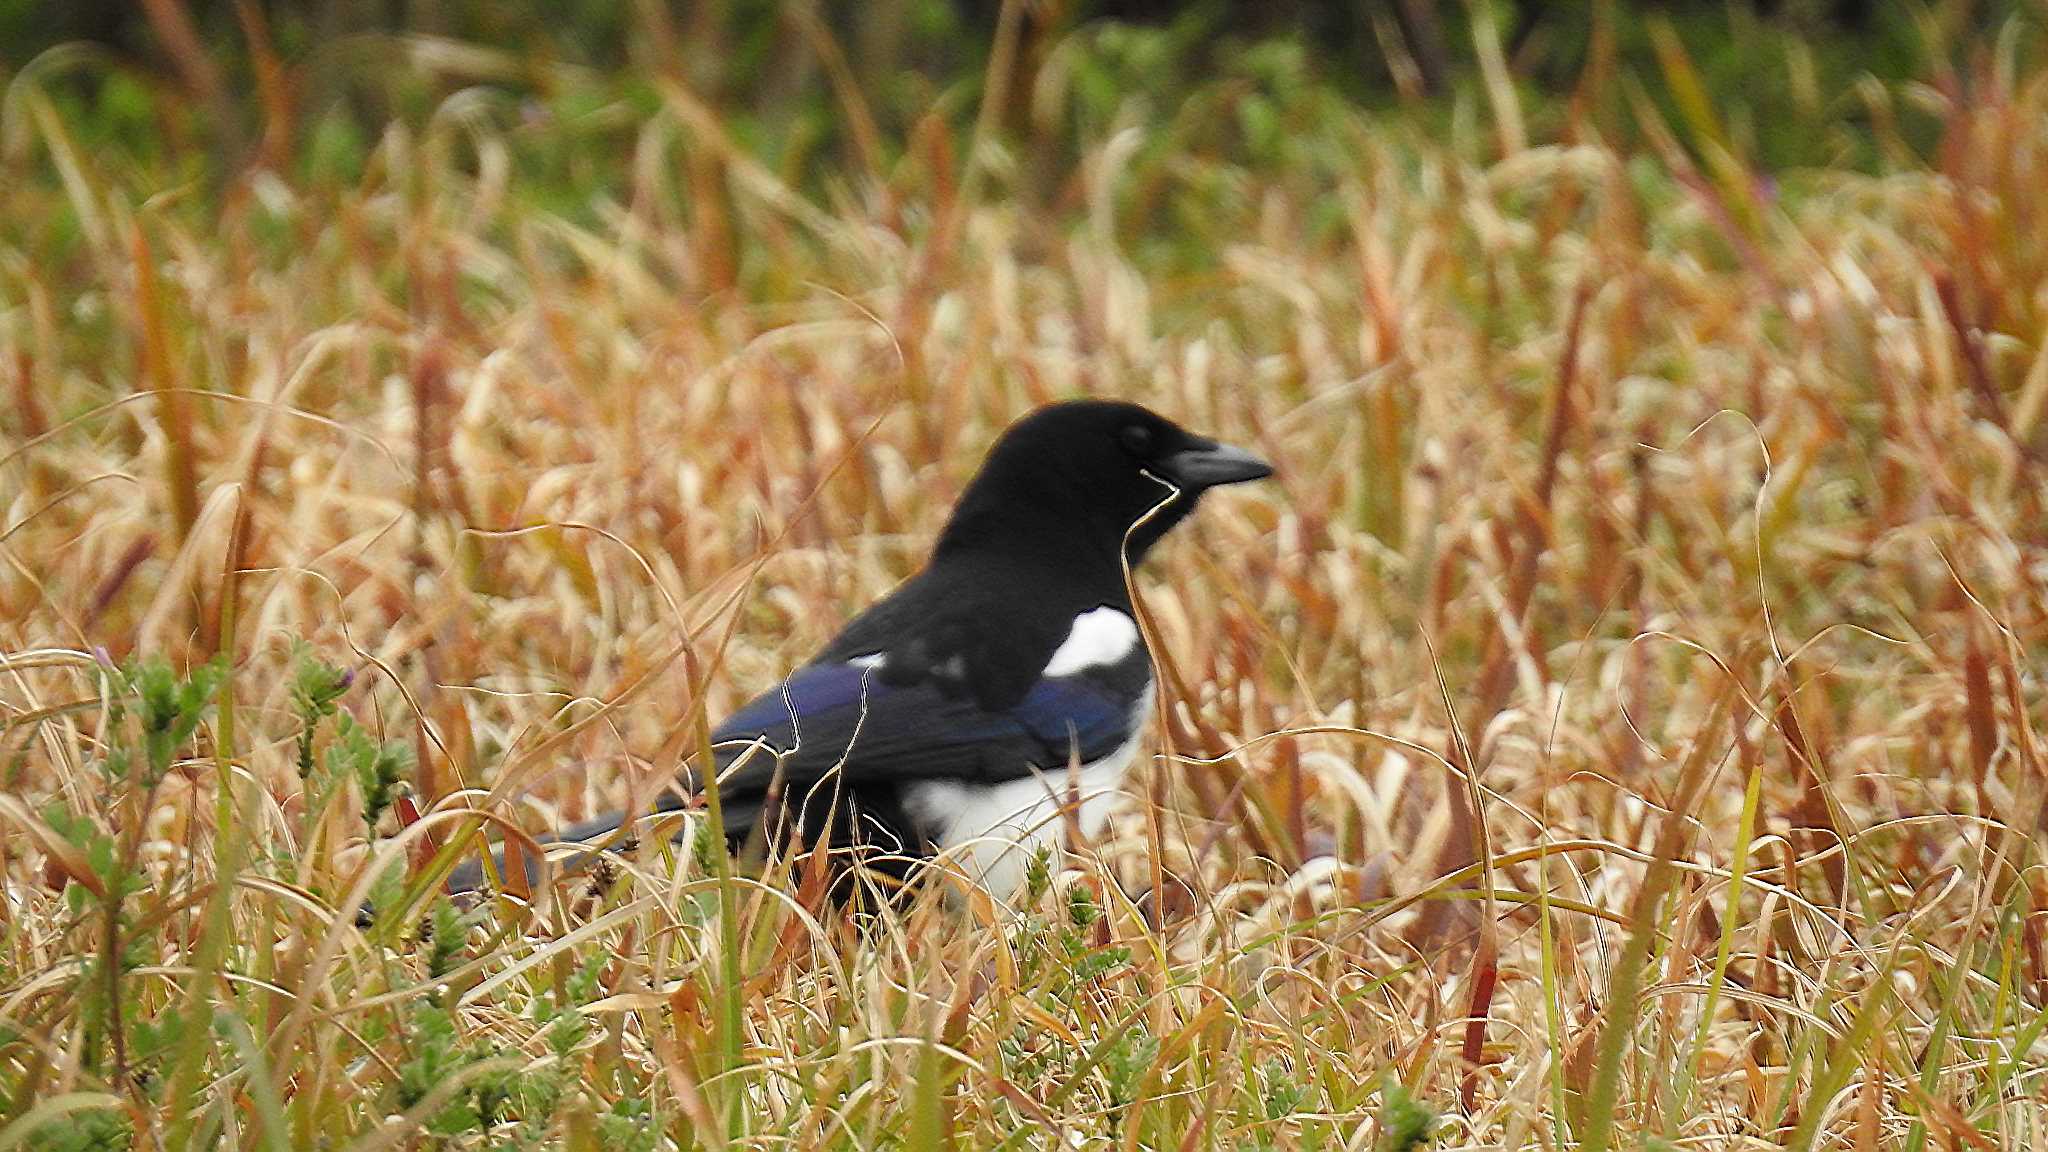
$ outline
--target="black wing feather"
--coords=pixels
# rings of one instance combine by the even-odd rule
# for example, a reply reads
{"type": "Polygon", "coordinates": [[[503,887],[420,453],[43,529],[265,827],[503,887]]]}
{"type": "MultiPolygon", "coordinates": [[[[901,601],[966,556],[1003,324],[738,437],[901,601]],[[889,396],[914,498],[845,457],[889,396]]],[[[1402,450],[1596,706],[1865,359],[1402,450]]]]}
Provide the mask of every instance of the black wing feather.
{"type": "Polygon", "coordinates": [[[765,743],[777,756],[758,751],[734,775],[721,781],[721,794],[745,798],[766,790],[779,767],[785,795],[798,796],[839,769],[847,786],[937,778],[997,782],[1064,765],[1072,754],[1086,762],[1105,756],[1131,739],[1134,716],[1149,683],[1149,666],[1140,648],[1124,664],[1084,674],[1040,679],[1011,707],[991,710],[937,676],[900,684],[883,669],[848,663],[810,664],[729,717],[716,731],[722,766],[733,764],[755,742],[765,743]]]}

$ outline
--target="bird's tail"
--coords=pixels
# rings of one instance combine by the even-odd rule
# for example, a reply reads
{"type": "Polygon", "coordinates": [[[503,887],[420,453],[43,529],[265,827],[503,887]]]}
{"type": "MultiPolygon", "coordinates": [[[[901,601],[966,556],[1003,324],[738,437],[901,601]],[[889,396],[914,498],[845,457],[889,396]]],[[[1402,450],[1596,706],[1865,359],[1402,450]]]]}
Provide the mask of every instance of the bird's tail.
{"type": "MultiPolygon", "coordinates": [[[[554,874],[559,877],[574,876],[595,864],[606,847],[618,847],[616,835],[629,821],[625,811],[613,811],[568,827],[551,836],[540,838],[540,844],[575,844],[587,846],[585,851],[554,857],[554,874]]],[[[470,858],[451,871],[446,888],[452,894],[471,893],[485,887],[486,877],[481,860],[470,858]]],[[[724,807],[730,848],[742,841],[758,815],[755,809],[728,799],[724,807]]],[[[544,862],[533,852],[520,853],[529,889],[540,883],[544,862]]],[[[639,824],[681,809],[681,802],[672,798],[633,820],[639,824]]],[[[502,847],[492,851],[493,873],[504,876],[505,854],[502,847]]],[[[686,822],[679,823],[672,837],[680,842],[690,825],[686,822]]]]}

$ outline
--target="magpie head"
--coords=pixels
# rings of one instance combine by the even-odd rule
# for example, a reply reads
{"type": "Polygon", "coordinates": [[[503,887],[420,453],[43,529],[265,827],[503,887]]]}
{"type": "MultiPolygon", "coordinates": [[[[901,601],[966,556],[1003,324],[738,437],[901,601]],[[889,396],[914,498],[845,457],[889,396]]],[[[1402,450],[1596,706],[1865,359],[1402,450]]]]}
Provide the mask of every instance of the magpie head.
{"type": "Polygon", "coordinates": [[[1113,561],[1126,541],[1133,564],[1192,509],[1210,488],[1268,477],[1273,467],[1247,451],[1200,436],[1141,406],[1117,401],[1083,400],[1048,405],[1022,418],[1004,432],[969,485],[939,541],[939,553],[979,547],[1020,547],[1064,555],[1070,564],[1104,556],[1113,561]]]}

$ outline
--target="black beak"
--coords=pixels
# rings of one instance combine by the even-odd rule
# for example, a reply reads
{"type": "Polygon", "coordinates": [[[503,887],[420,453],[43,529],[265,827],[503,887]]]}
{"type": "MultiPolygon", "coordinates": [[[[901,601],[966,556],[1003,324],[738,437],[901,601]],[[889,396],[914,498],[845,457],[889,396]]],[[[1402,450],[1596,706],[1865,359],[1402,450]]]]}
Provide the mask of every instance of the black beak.
{"type": "Polygon", "coordinates": [[[1233,446],[1205,441],[1167,457],[1161,463],[1161,469],[1169,480],[1183,488],[1197,490],[1222,485],[1258,480],[1272,475],[1274,470],[1270,464],[1245,450],[1233,446]]]}

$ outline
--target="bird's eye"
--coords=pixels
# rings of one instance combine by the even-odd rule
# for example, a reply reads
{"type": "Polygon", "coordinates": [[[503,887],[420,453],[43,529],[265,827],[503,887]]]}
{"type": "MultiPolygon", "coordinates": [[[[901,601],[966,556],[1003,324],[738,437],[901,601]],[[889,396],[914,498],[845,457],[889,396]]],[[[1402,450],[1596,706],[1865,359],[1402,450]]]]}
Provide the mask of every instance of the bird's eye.
{"type": "Polygon", "coordinates": [[[1121,430],[1120,438],[1125,449],[1134,455],[1142,457],[1149,456],[1155,443],[1152,429],[1143,425],[1128,425],[1121,430]]]}

